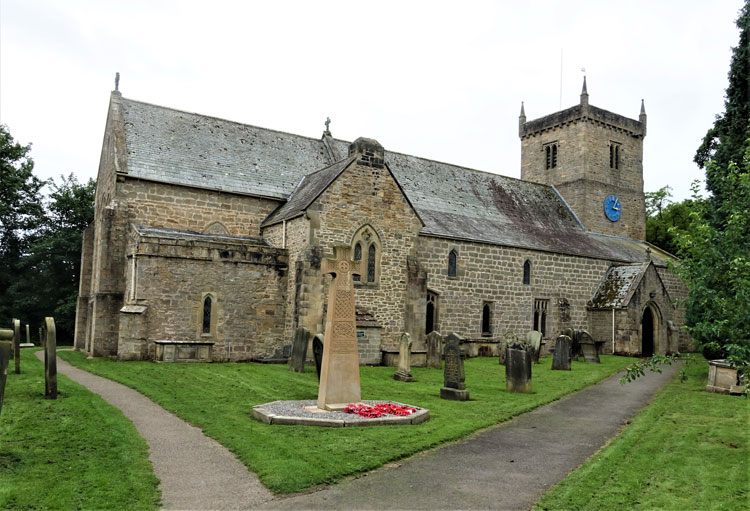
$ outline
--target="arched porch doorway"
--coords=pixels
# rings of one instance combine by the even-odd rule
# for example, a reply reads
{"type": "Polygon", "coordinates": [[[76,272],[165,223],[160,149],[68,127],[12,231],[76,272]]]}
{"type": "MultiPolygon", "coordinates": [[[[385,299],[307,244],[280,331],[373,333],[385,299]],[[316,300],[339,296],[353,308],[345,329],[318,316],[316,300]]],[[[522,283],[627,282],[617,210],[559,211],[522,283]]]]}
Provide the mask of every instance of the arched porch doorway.
{"type": "Polygon", "coordinates": [[[656,351],[656,347],[658,343],[658,311],[650,304],[644,308],[641,323],[641,355],[645,357],[649,357],[654,355],[656,351]]]}

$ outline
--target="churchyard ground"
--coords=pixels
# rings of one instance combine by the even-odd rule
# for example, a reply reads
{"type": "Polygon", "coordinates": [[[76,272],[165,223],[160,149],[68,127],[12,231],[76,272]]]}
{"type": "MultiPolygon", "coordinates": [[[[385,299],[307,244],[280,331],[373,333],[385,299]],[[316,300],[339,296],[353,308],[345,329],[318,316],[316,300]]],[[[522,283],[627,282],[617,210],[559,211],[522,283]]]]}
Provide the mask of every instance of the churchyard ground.
{"type": "Polygon", "coordinates": [[[443,384],[443,371],[416,367],[411,370],[416,381],[408,383],[393,380],[393,367],[361,367],[362,399],[398,401],[430,409],[431,419],[422,425],[354,428],[327,428],[296,426],[272,426],[255,421],[250,416],[253,406],[270,401],[315,399],[317,395],[317,380],[313,367],[302,374],[289,371],[288,366],[239,363],[211,364],[155,364],[151,362],[117,362],[107,359],[87,359],[78,352],[59,352],[60,356],[75,366],[119,382],[139,391],[179,417],[203,429],[204,433],[226,446],[275,493],[292,493],[365,472],[424,450],[454,441],[583,388],[607,377],[631,362],[632,358],[604,356],[600,365],[574,362],[572,371],[550,371],[550,356],[534,367],[534,394],[514,394],[505,392],[505,368],[494,358],[474,358],[466,361],[466,384],[471,393],[472,401],[458,402],[439,399],[439,391],[443,384]]]}
{"type": "Polygon", "coordinates": [[[28,348],[21,351],[21,374],[8,373],[3,408],[0,417],[0,509],[119,509],[142,510],[158,508],[160,503],[159,483],[148,459],[148,447],[131,422],[116,408],[85,388],[58,374],[58,399],[49,401],[44,398],[44,366],[34,355],[34,349],[28,348]]]}
{"type": "Polygon", "coordinates": [[[747,398],[705,392],[708,366],[702,357],[693,355],[698,359],[687,366],[687,381],[681,383],[677,377],[655,397],[652,403],[636,416],[624,432],[580,468],[546,493],[536,506],[536,511],[561,509],[580,510],[682,509],[745,510],[750,502],[750,402],[747,398]]]}

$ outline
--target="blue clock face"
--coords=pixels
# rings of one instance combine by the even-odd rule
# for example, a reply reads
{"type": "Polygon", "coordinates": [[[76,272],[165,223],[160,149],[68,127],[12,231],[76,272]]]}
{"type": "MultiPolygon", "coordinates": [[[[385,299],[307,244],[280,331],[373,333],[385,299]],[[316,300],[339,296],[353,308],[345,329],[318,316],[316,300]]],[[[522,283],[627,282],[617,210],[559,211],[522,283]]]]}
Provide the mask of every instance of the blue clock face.
{"type": "Polygon", "coordinates": [[[610,195],[605,198],[604,203],[604,212],[607,218],[611,221],[615,222],[619,220],[621,215],[621,204],[616,195],[610,195]]]}

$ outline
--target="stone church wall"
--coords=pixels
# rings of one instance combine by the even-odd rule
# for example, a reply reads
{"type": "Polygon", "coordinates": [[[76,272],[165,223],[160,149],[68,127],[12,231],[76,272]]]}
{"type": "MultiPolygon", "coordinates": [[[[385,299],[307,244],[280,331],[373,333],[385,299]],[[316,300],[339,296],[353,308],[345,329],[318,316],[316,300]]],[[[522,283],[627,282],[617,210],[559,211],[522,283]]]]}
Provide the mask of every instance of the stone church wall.
{"type": "Polygon", "coordinates": [[[657,270],[672,300],[676,306],[674,313],[674,323],[677,329],[673,334],[677,339],[678,345],[680,351],[694,351],[696,348],[688,332],[684,327],[686,323],[685,314],[685,307],[680,303],[688,297],[688,288],[681,279],[666,267],[657,267],[657,270]]]}
{"type": "MultiPolygon", "coordinates": [[[[333,247],[337,245],[351,245],[355,234],[364,226],[370,226],[380,245],[378,252],[378,277],[375,283],[367,283],[365,275],[355,286],[356,305],[371,313],[382,327],[381,336],[383,349],[396,351],[400,334],[406,331],[412,332],[413,350],[424,349],[423,321],[421,330],[407,321],[407,257],[416,255],[417,237],[422,224],[387,168],[361,165],[357,161],[346,169],[310,207],[310,216],[314,219],[312,245],[319,247],[324,257],[333,257],[333,247]]],[[[321,291],[323,297],[327,296],[327,290],[330,277],[324,277],[321,291]]],[[[367,254],[363,250],[363,264],[366,269],[367,254]]]]}
{"type": "Polygon", "coordinates": [[[128,270],[128,303],[146,307],[142,314],[123,313],[123,325],[129,327],[120,332],[119,359],[153,358],[155,340],[215,342],[211,355],[213,360],[222,361],[229,359],[235,361],[268,357],[280,352],[286,341],[283,336],[286,307],[285,300],[288,258],[284,250],[254,244],[239,244],[152,238],[139,238],[137,251],[131,242],[128,270]],[[208,294],[212,299],[212,325],[210,334],[203,333],[203,301],[208,294]],[[131,276],[133,251],[136,257],[136,277],[131,276]],[[144,338],[147,349],[142,348],[144,338]]]}
{"type": "Polygon", "coordinates": [[[586,303],[591,297],[610,264],[608,261],[456,240],[420,236],[418,251],[421,265],[427,272],[427,289],[438,294],[438,324],[436,329],[443,335],[453,332],[470,339],[500,339],[507,330],[522,337],[533,328],[535,300],[547,300],[546,339],[552,340],[562,328],[589,329],[586,303]],[[485,301],[491,305],[491,336],[482,336],[482,311],[485,301]],[[458,253],[456,277],[448,276],[448,260],[451,249],[458,253]],[[523,284],[523,267],[526,260],[531,262],[531,277],[529,285],[523,284]]]}

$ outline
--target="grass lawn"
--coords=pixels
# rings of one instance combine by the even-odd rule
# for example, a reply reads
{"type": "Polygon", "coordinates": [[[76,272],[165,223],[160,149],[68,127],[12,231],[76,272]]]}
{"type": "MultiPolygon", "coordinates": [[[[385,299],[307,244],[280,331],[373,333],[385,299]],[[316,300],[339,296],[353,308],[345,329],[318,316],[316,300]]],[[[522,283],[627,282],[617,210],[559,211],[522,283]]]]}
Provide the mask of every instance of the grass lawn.
{"type": "Polygon", "coordinates": [[[317,379],[313,367],[303,374],[290,372],[287,366],[242,363],[202,364],[157,364],[150,362],[117,362],[107,359],[88,360],[78,352],[61,352],[61,356],[76,366],[132,387],[190,423],[198,426],[233,452],[275,493],[296,492],[312,486],[334,482],[346,476],[361,473],[432,447],[464,437],[479,429],[493,425],[599,381],[632,362],[632,358],[604,356],[600,365],[574,362],[572,372],[550,370],[551,356],[534,366],[534,393],[529,395],[505,393],[505,367],[499,365],[496,358],[475,358],[466,361],[466,381],[472,400],[468,402],[456,402],[439,399],[439,390],[443,382],[443,372],[435,369],[411,368],[416,381],[411,384],[392,380],[395,367],[361,367],[362,399],[394,400],[430,409],[431,419],[422,425],[354,428],[337,428],[267,425],[256,421],[249,416],[254,405],[276,400],[317,399],[317,379]]]}
{"type": "Polygon", "coordinates": [[[661,391],[650,405],[637,416],[629,427],[608,446],[544,495],[536,505],[536,510],[623,510],[640,509],[711,510],[745,510],[750,508],[750,401],[742,397],[706,393],[708,366],[699,355],[698,360],[688,366],[688,381],[682,384],[676,379],[661,391]]]}
{"type": "Polygon", "coordinates": [[[58,374],[58,400],[45,400],[44,395],[44,365],[34,355],[34,349],[22,349],[21,375],[14,374],[12,360],[8,370],[3,408],[0,417],[0,509],[157,509],[160,503],[160,492],[148,456],[148,447],[129,420],[117,409],[83,387],[58,374]]]}

